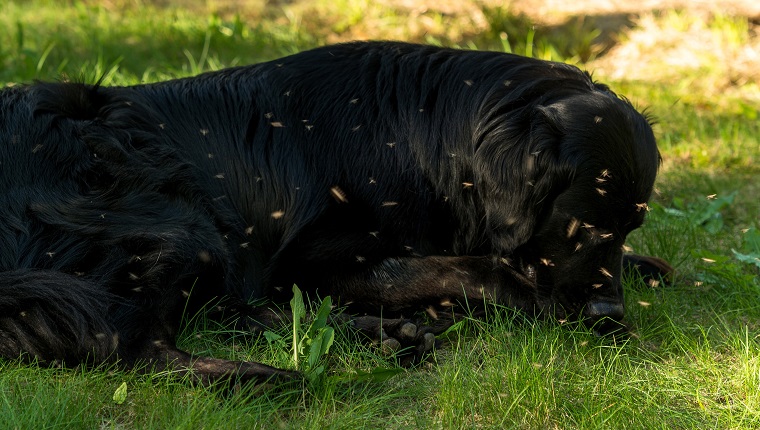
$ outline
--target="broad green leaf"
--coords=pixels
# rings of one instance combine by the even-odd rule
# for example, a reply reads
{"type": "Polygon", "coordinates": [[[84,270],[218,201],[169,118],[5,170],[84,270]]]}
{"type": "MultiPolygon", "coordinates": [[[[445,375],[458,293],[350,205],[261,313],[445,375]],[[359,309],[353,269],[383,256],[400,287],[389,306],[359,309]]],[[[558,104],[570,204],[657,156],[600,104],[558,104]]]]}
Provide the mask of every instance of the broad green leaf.
{"type": "Polygon", "coordinates": [[[663,211],[667,214],[678,217],[686,217],[686,213],[685,212],[678,209],[670,208],[664,208],[663,211]]]}
{"type": "Polygon", "coordinates": [[[271,344],[278,341],[282,339],[282,336],[276,333],[266,330],[263,334],[269,344],[271,344]]]}
{"type": "Polygon", "coordinates": [[[294,283],[293,288],[293,293],[294,295],[290,302],[293,318],[293,356],[294,364],[297,369],[299,368],[299,356],[302,352],[301,343],[299,339],[299,334],[301,330],[301,319],[305,316],[306,312],[302,294],[299,288],[294,283]]]}
{"type": "Polygon", "coordinates": [[[742,237],[742,243],[741,252],[732,249],[733,253],[738,260],[742,262],[755,265],[760,268],[760,230],[753,227],[745,231],[742,237]]]}
{"type": "Polygon", "coordinates": [[[723,218],[721,212],[723,210],[732,204],[737,193],[735,192],[726,195],[717,197],[713,200],[703,209],[695,214],[695,224],[703,226],[708,232],[715,233],[719,232],[723,227],[723,218]]]}
{"type": "Polygon", "coordinates": [[[316,336],[310,343],[309,351],[307,359],[307,366],[310,370],[318,361],[320,355],[319,354],[323,340],[321,336],[316,336]]]}
{"type": "Polygon", "coordinates": [[[320,351],[320,357],[328,353],[331,346],[332,346],[334,339],[334,329],[331,327],[325,327],[322,336],[323,340],[320,351]]]}
{"type": "Polygon", "coordinates": [[[756,228],[752,227],[745,232],[742,237],[742,250],[749,254],[760,254],[760,231],[756,228]]]}
{"type": "Polygon", "coordinates": [[[115,391],[113,395],[113,400],[115,403],[120,405],[124,403],[126,399],[127,395],[127,384],[126,382],[122,382],[122,383],[115,391]]]}
{"type": "Polygon", "coordinates": [[[334,330],[330,327],[326,327],[319,331],[316,337],[312,341],[310,346],[308,359],[307,361],[309,368],[311,368],[316,365],[320,357],[321,357],[327,353],[334,340],[334,330]]]}
{"type": "Polygon", "coordinates": [[[327,326],[327,322],[328,316],[332,309],[332,304],[330,296],[328,296],[323,299],[321,304],[318,310],[315,321],[311,325],[317,329],[317,330],[327,326]]]}
{"type": "Polygon", "coordinates": [[[737,259],[742,262],[756,265],[760,269],[760,255],[756,254],[743,254],[736,251],[732,249],[732,251],[737,259]]]}
{"type": "Polygon", "coordinates": [[[294,283],[293,288],[293,293],[294,295],[290,302],[291,307],[294,318],[300,322],[302,318],[304,318],[306,314],[306,310],[302,294],[299,288],[294,283]]]}
{"type": "Polygon", "coordinates": [[[309,382],[313,383],[317,382],[317,381],[324,372],[325,368],[324,366],[319,366],[306,373],[305,375],[309,382]]]}
{"type": "Polygon", "coordinates": [[[368,372],[357,370],[356,374],[346,377],[347,380],[358,382],[383,382],[405,371],[403,368],[382,368],[378,367],[368,372]]]}

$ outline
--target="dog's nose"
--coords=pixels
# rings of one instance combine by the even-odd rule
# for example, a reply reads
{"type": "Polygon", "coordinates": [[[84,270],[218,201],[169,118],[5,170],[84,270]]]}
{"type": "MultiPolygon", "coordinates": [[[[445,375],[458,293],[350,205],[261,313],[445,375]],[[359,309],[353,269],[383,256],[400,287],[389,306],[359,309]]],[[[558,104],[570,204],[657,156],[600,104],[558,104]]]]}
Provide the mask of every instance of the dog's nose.
{"type": "Polygon", "coordinates": [[[623,303],[605,300],[600,300],[587,303],[583,312],[583,316],[591,320],[593,324],[604,318],[608,318],[618,322],[624,318],[624,308],[623,303]]]}
{"type": "Polygon", "coordinates": [[[583,312],[584,322],[588,327],[593,329],[594,333],[599,336],[605,336],[610,335],[615,336],[627,332],[627,327],[621,322],[624,316],[624,306],[621,302],[606,300],[596,300],[586,304],[583,312]]]}

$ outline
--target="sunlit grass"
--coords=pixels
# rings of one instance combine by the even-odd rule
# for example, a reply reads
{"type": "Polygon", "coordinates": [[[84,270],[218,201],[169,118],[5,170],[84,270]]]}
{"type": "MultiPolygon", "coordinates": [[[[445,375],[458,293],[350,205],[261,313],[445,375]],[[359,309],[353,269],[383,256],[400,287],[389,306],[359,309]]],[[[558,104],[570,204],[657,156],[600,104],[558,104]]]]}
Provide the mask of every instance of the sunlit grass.
{"type": "MultiPolygon", "coordinates": [[[[746,67],[747,50],[758,46],[749,19],[718,15],[708,20],[681,11],[647,15],[610,39],[602,38],[591,17],[551,28],[536,25],[531,17],[511,14],[508,8],[480,8],[457,13],[387,7],[368,1],[279,2],[274,8],[262,1],[246,0],[247,9],[213,8],[212,2],[190,1],[189,8],[155,7],[148,1],[117,0],[109,2],[0,1],[0,84],[64,78],[119,84],[149,82],[269,59],[327,42],[357,38],[405,39],[446,45],[500,50],[577,63],[652,114],[663,158],[657,194],[646,224],[628,239],[636,251],[668,258],[678,269],[675,286],[648,288],[628,279],[626,306],[632,337],[614,342],[594,337],[586,328],[527,320],[506,310],[495,310],[486,321],[468,320],[444,338],[432,361],[383,381],[355,382],[356,372],[395,368],[397,362],[363,341],[345,325],[336,324],[336,340],[326,360],[327,374],[321,381],[261,392],[251,387],[199,387],[166,375],[123,373],[109,368],[60,370],[0,360],[0,425],[10,428],[263,428],[754,428],[760,420],[760,287],[757,267],[737,261],[731,249],[740,249],[745,229],[758,226],[760,210],[760,123],[756,81],[746,67]],[[667,63],[670,54],[691,44],[656,42],[700,30],[704,42],[695,67],[675,67],[667,63]],[[118,405],[112,395],[124,381],[128,386],[126,401],[118,405]],[[644,52],[628,68],[620,53],[644,52]],[[716,208],[716,201],[733,195],[732,200],[716,208]]],[[[189,320],[179,345],[197,353],[293,368],[290,347],[199,317],[189,320]]],[[[292,327],[279,327],[284,338],[292,327]]]]}

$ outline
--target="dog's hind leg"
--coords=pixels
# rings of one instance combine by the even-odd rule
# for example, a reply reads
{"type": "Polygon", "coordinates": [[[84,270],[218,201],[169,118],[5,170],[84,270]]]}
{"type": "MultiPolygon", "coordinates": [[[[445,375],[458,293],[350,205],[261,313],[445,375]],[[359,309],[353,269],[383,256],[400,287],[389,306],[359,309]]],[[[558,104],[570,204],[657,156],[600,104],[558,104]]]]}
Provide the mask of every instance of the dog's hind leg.
{"type": "Polygon", "coordinates": [[[204,383],[225,379],[240,381],[264,382],[271,379],[295,379],[299,374],[256,363],[197,357],[176,348],[172,331],[164,328],[160,318],[150,313],[150,307],[131,305],[127,299],[110,294],[91,281],[54,270],[22,269],[0,273],[0,357],[38,362],[44,365],[60,364],[66,366],[111,363],[125,369],[172,370],[179,375],[189,374],[192,379],[204,383]],[[124,310],[135,309],[134,315],[124,310]]]}
{"type": "Polygon", "coordinates": [[[92,283],[77,277],[51,270],[22,269],[0,273],[0,356],[12,359],[36,360],[44,364],[60,363],[74,365],[85,362],[100,363],[113,358],[119,344],[118,333],[107,318],[109,305],[113,297],[92,283]]]}
{"type": "Polygon", "coordinates": [[[270,382],[282,382],[301,379],[298,372],[279,369],[259,363],[244,361],[238,361],[196,356],[176,348],[171,342],[154,339],[148,343],[144,344],[137,354],[137,359],[130,363],[130,367],[149,372],[164,371],[177,376],[186,376],[196,382],[206,385],[218,381],[228,381],[241,383],[252,382],[258,384],[270,382]]]}

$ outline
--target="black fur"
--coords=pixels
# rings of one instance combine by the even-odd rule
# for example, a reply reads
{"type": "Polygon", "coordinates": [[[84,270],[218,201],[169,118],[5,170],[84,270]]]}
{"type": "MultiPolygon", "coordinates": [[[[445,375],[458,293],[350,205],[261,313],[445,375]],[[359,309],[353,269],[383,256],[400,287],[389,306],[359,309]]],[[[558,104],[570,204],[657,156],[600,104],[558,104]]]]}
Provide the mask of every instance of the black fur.
{"type": "MultiPolygon", "coordinates": [[[[621,248],[626,235],[642,223],[660,159],[649,122],[629,104],[573,66],[499,53],[454,50],[398,43],[376,42],[328,46],[263,64],[229,69],[180,80],[128,87],[103,87],[72,83],[39,83],[7,89],[0,93],[0,214],[0,356],[72,363],[116,361],[129,368],[142,360],[160,368],[172,363],[210,380],[229,373],[251,380],[292,374],[261,365],[191,357],[173,346],[183,312],[194,312],[210,301],[224,296],[248,317],[266,319],[267,312],[240,303],[261,298],[287,303],[294,283],[313,295],[330,295],[353,312],[398,314],[486,298],[536,315],[550,312],[561,318],[585,317],[590,324],[622,319],[621,248]]],[[[639,255],[635,263],[665,275],[671,268],[639,255]]],[[[430,336],[407,331],[397,336],[424,343],[430,336]]],[[[366,320],[356,325],[380,333],[366,320]]]]}

